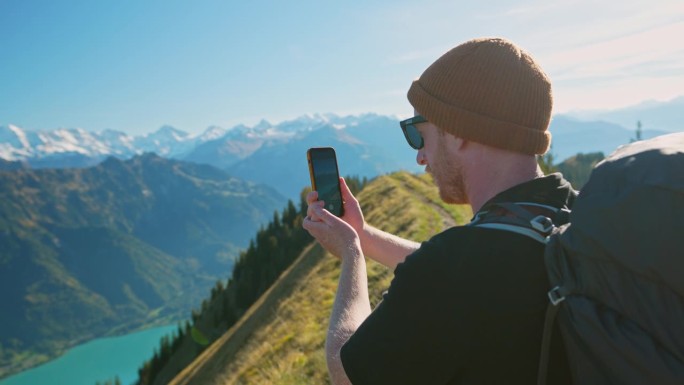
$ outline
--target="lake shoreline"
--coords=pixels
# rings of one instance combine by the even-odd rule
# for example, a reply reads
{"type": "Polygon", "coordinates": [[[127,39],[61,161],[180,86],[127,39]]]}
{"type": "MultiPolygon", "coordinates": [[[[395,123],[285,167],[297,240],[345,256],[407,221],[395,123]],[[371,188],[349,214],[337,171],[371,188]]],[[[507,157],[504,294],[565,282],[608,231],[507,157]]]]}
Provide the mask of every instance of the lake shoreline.
{"type": "Polygon", "coordinates": [[[186,317],[172,316],[167,316],[148,322],[137,322],[129,324],[117,326],[104,333],[65,342],[63,346],[52,351],[39,351],[39,352],[27,350],[20,353],[11,361],[6,365],[0,367],[0,384],[16,375],[39,368],[61,358],[72,350],[89,343],[101,339],[121,337],[156,328],[165,327],[172,325],[179,325],[187,319],[186,317]]]}

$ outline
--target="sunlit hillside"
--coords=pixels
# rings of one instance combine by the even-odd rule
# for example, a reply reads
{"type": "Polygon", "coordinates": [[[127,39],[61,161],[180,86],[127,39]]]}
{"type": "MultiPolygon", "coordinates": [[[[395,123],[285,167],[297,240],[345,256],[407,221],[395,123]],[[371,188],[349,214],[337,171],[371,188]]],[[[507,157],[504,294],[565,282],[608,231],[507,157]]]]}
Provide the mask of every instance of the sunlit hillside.
{"type": "MultiPolygon", "coordinates": [[[[324,353],[324,340],[339,273],[339,261],[326,253],[317,244],[306,248],[300,256],[270,289],[254,304],[240,321],[206,350],[170,383],[177,384],[319,384],[328,382],[324,353]]],[[[436,189],[427,175],[417,176],[406,173],[397,173],[374,180],[358,196],[368,222],[379,228],[416,240],[424,240],[446,227],[467,222],[471,214],[469,207],[445,205],[441,202],[436,189]]],[[[376,305],[392,280],[392,272],[371,260],[368,265],[371,302],[376,305]]]]}

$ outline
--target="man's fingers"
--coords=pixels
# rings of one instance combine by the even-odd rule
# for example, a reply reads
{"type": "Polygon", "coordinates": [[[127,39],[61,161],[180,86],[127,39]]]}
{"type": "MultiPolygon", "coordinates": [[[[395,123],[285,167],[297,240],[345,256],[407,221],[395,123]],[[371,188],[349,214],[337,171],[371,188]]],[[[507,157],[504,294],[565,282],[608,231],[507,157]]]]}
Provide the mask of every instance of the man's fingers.
{"type": "Polygon", "coordinates": [[[319,201],[316,201],[309,203],[308,208],[308,210],[313,210],[313,208],[318,207],[324,207],[325,201],[321,201],[323,200],[319,201]]]}
{"type": "Polygon", "coordinates": [[[337,218],[334,215],[324,208],[323,204],[319,205],[313,205],[309,207],[312,208],[313,214],[320,219],[325,223],[328,225],[332,225],[337,218]]]}
{"type": "Polygon", "coordinates": [[[318,195],[317,191],[312,191],[308,193],[306,199],[307,203],[310,204],[314,202],[318,199],[318,195]]]}
{"type": "Polygon", "coordinates": [[[314,232],[318,227],[324,225],[324,224],[319,221],[315,221],[308,217],[304,218],[304,219],[302,224],[304,229],[310,232],[314,232]]]}
{"type": "Polygon", "coordinates": [[[311,219],[315,221],[318,220],[318,215],[315,213],[314,208],[319,207],[323,207],[325,203],[324,201],[315,201],[310,203],[309,204],[307,210],[307,216],[311,218],[311,219]]]}
{"type": "Polygon", "coordinates": [[[336,217],[325,209],[318,207],[312,208],[313,215],[304,218],[303,224],[303,228],[308,231],[317,239],[320,235],[325,233],[329,229],[336,219],[336,217]]]}

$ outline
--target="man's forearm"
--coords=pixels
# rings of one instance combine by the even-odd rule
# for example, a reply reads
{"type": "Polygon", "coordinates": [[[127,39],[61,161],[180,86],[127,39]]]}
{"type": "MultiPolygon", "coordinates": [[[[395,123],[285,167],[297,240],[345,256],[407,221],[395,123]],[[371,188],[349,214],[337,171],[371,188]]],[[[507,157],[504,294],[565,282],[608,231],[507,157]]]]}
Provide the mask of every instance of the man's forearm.
{"type": "Polygon", "coordinates": [[[341,348],[371,312],[368,294],[366,265],[363,255],[360,250],[350,249],[348,255],[343,255],[339,282],[331,316],[326,343],[327,362],[332,384],[350,384],[341,362],[340,352],[341,348]]]}
{"type": "Polygon", "coordinates": [[[392,269],[398,264],[404,261],[407,256],[412,253],[420,247],[419,243],[402,238],[378,229],[366,224],[361,232],[359,233],[364,254],[376,261],[392,269]]]}

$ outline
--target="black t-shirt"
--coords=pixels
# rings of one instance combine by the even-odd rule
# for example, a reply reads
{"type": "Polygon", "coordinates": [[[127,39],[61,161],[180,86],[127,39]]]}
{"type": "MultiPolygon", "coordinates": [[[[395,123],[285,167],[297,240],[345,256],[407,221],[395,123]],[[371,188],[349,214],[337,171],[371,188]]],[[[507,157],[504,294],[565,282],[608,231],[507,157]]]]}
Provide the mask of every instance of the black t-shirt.
{"type": "MultiPolygon", "coordinates": [[[[545,311],[549,286],[543,260],[543,245],[533,239],[507,231],[462,226],[448,229],[429,240],[397,266],[394,279],[383,300],[342,348],[341,357],[346,374],[354,384],[536,384],[545,311]]],[[[489,202],[533,202],[559,207],[570,207],[576,194],[558,173],[521,184],[499,194],[489,202]]],[[[559,333],[555,332],[549,371],[551,384],[570,382],[559,333]]]]}

